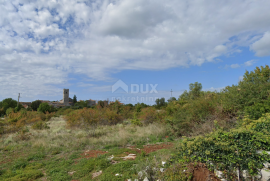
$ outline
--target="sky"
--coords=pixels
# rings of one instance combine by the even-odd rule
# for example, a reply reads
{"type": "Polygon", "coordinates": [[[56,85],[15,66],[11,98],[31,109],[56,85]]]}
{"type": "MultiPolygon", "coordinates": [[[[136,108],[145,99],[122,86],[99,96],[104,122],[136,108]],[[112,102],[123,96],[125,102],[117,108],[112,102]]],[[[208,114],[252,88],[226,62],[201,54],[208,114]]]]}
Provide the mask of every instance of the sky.
{"type": "Polygon", "coordinates": [[[10,97],[17,100],[18,93],[21,93],[20,101],[48,100],[55,101],[63,99],[63,88],[69,89],[71,99],[75,94],[78,100],[92,99],[97,100],[114,100],[118,99],[122,102],[135,104],[140,101],[153,105],[156,98],[164,97],[168,99],[171,95],[177,98],[184,90],[188,90],[190,83],[198,82],[202,84],[203,90],[220,91],[225,87],[238,83],[246,71],[252,71],[257,66],[264,66],[269,64],[270,48],[270,0],[264,0],[173,0],[167,1],[161,0],[40,0],[0,0],[0,100],[10,97]]]}

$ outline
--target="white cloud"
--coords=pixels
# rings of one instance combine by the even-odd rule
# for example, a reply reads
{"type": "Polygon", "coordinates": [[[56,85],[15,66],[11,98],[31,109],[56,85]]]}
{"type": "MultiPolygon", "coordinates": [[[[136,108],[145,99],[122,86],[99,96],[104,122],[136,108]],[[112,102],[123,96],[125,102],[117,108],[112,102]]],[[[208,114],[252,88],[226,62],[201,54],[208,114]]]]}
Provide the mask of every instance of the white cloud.
{"type": "Polygon", "coordinates": [[[252,60],[245,62],[244,65],[247,66],[252,66],[255,62],[256,64],[257,60],[252,60]]]}
{"type": "Polygon", "coordinates": [[[241,66],[238,64],[233,64],[229,67],[234,68],[239,68],[241,66]]]}
{"type": "Polygon", "coordinates": [[[250,49],[254,51],[255,51],[257,56],[266,56],[270,55],[270,31],[267,32],[266,31],[262,38],[257,41],[250,46],[250,49]]]}
{"type": "MultiPolygon", "coordinates": [[[[265,56],[270,54],[270,32],[270,15],[269,11],[270,1],[237,0],[183,1],[173,0],[169,1],[159,0],[103,0],[99,1],[51,0],[30,1],[22,0],[0,1],[0,85],[1,96],[5,96],[12,92],[17,94],[18,89],[34,95],[41,92],[51,94],[50,91],[58,85],[67,83],[68,74],[81,74],[86,75],[93,80],[109,80],[112,73],[130,69],[137,70],[158,70],[181,66],[201,65],[207,62],[216,62],[221,55],[231,54],[240,51],[234,47],[243,46],[249,47],[259,56],[265,56]]],[[[231,68],[237,68],[239,64],[232,64],[231,68]]],[[[246,61],[246,66],[250,65],[246,61]]]]}
{"type": "Polygon", "coordinates": [[[218,53],[223,53],[227,51],[227,47],[223,45],[220,45],[216,46],[214,50],[218,53]]]}

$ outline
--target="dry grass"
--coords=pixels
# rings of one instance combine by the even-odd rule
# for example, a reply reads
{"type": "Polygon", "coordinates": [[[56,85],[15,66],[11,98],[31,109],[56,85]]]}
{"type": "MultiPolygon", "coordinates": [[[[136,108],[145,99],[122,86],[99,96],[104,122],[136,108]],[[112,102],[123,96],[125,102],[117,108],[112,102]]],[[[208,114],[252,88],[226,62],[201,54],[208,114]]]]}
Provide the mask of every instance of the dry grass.
{"type": "Polygon", "coordinates": [[[31,133],[31,136],[29,140],[21,141],[16,141],[14,139],[17,135],[17,133],[6,135],[0,138],[0,142],[3,147],[7,145],[27,145],[33,147],[55,148],[61,147],[65,150],[75,149],[83,146],[87,149],[100,149],[107,145],[114,145],[124,146],[138,142],[142,140],[146,140],[150,136],[161,136],[166,134],[165,127],[158,124],[151,124],[147,126],[143,127],[136,126],[132,125],[122,125],[122,124],[111,126],[101,126],[96,128],[95,132],[95,136],[93,137],[91,129],[67,129],[66,125],[66,121],[61,117],[57,117],[51,119],[48,123],[50,129],[42,130],[34,130],[29,127],[29,133],[31,133]]]}

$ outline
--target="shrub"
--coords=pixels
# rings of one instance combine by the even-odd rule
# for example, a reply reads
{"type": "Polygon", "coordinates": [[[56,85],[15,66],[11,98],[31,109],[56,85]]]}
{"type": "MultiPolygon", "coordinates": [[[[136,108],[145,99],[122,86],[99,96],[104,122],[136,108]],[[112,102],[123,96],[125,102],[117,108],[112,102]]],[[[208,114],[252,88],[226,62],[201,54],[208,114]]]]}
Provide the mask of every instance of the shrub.
{"type": "Polygon", "coordinates": [[[32,102],[30,107],[35,111],[37,111],[37,110],[42,102],[39,100],[34,101],[32,102]]]}
{"type": "Polygon", "coordinates": [[[194,138],[187,138],[182,141],[179,146],[177,155],[171,158],[171,162],[178,160],[181,162],[192,162],[196,161],[200,162],[205,163],[211,168],[226,172],[228,178],[232,176],[228,173],[235,173],[235,167],[242,171],[247,169],[250,175],[257,175],[259,170],[263,168],[263,163],[270,161],[270,156],[266,153],[258,154],[258,150],[270,150],[270,118],[268,114],[268,117],[261,119],[257,121],[253,121],[244,128],[243,126],[238,129],[234,129],[229,132],[218,130],[203,137],[199,136],[194,138]]]}
{"type": "Polygon", "coordinates": [[[186,103],[181,105],[181,101],[177,102],[170,103],[166,111],[169,116],[166,120],[166,122],[169,127],[176,136],[188,135],[192,130],[194,126],[202,124],[208,121],[212,121],[219,118],[224,118],[222,114],[219,112],[218,105],[218,97],[212,96],[214,97],[205,98],[203,96],[193,100],[191,99],[186,102],[186,103]]]}
{"type": "Polygon", "coordinates": [[[143,108],[140,114],[139,119],[142,123],[146,125],[152,123],[157,120],[157,115],[158,113],[156,109],[152,107],[146,107],[148,108],[143,108]]]}
{"type": "Polygon", "coordinates": [[[37,130],[48,129],[50,128],[45,122],[39,121],[35,123],[31,126],[32,128],[37,130]]]}
{"type": "Polygon", "coordinates": [[[104,116],[105,120],[109,123],[107,124],[114,125],[120,123],[124,120],[123,119],[121,115],[117,114],[117,111],[114,111],[109,109],[105,109],[105,118],[104,116]]]}
{"type": "Polygon", "coordinates": [[[6,113],[6,110],[9,108],[15,108],[17,105],[17,101],[12,99],[13,98],[8,98],[4,99],[4,100],[0,102],[0,108],[3,108],[3,112],[6,113]]]}
{"type": "Polygon", "coordinates": [[[261,116],[262,118],[262,115],[268,112],[270,112],[270,106],[268,104],[264,103],[265,104],[261,103],[255,103],[255,104],[251,106],[245,107],[245,111],[246,115],[250,116],[248,117],[255,120],[260,118],[261,116]]]}
{"type": "Polygon", "coordinates": [[[14,108],[11,108],[11,107],[7,109],[6,112],[7,117],[8,116],[12,113],[14,113],[14,108]]]}
{"type": "Polygon", "coordinates": [[[14,139],[16,140],[14,141],[22,141],[29,140],[31,138],[32,134],[28,132],[30,131],[27,129],[23,129],[21,130],[17,133],[17,134],[14,139]]]}
{"type": "Polygon", "coordinates": [[[264,66],[266,67],[261,66],[260,68],[258,67],[253,71],[248,72],[247,70],[245,74],[244,74],[242,82],[241,80],[238,85],[228,86],[222,91],[222,104],[224,107],[225,111],[228,111],[236,115],[238,111],[243,111],[246,107],[255,105],[259,103],[263,103],[268,100],[269,96],[270,82],[270,69],[268,65],[264,66]]]}
{"type": "Polygon", "coordinates": [[[37,110],[40,112],[47,113],[45,112],[50,112],[48,113],[53,112],[53,107],[48,104],[49,103],[43,102],[45,103],[41,103],[38,108],[37,110]]]}
{"type": "Polygon", "coordinates": [[[124,119],[128,119],[132,118],[133,114],[132,108],[129,106],[124,106],[121,111],[121,114],[124,119]]]}

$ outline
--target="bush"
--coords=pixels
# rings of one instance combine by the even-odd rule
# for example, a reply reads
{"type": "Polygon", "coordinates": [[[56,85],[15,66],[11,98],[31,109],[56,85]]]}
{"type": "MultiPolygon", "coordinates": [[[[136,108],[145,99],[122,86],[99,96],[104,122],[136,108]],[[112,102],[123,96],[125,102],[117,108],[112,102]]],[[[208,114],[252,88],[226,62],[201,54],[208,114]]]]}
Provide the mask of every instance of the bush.
{"type": "Polygon", "coordinates": [[[7,109],[6,112],[7,117],[8,116],[12,113],[14,113],[14,108],[11,108],[11,107],[7,109]]]}
{"type": "Polygon", "coordinates": [[[170,103],[166,111],[169,116],[166,120],[166,122],[168,126],[176,136],[189,135],[189,133],[193,131],[192,130],[194,126],[202,124],[208,121],[212,121],[216,119],[224,119],[224,115],[222,114],[218,108],[218,98],[217,96],[213,96],[208,98],[206,98],[202,96],[198,98],[193,100],[193,99],[188,100],[186,103],[181,105],[182,102],[179,101],[170,103]]]}
{"type": "Polygon", "coordinates": [[[123,120],[122,116],[118,114],[117,115],[117,111],[114,111],[107,108],[106,110],[105,108],[105,117],[104,117],[107,122],[107,124],[114,125],[122,122],[123,120]]]}
{"type": "Polygon", "coordinates": [[[265,104],[263,103],[268,100],[269,96],[270,82],[270,69],[268,65],[264,66],[266,67],[261,66],[260,68],[258,67],[253,71],[248,72],[247,70],[245,74],[244,73],[244,77],[242,81],[240,81],[238,85],[228,86],[222,91],[222,104],[226,112],[227,111],[233,113],[231,114],[236,114],[240,111],[243,111],[246,107],[251,106],[253,106],[259,103],[265,104]]]}
{"type": "Polygon", "coordinates": [[[18,131],[22,129],[27,125],[30,124],[32,125],[36,123],[36,122],[49,120],[54,114],[55,113],[48,113],[48,112],[45,114],[41,112],[37,112],[31,111],[32,112],[27,111],[24,109],[23,109],[16,113],[12,112],[7,114],[9,114],[9,119],[4,121],[3,120],[3,125],[1,125],[1,129],[0,134],[4,134],[18,131]]]}
{"type": "Polygon", "coordinates": [[[269,114],[268,117],[259,119],[258,121],[253,121],[245,126],[238,129],[234,129],[229,132],[218,130],[203,137],[187,138],[182,141],[179,146],[177,155],[173,156],[170,162],[174,163],[176,159],[182,162],[200,162],[205,163],[211,168],[226,172],[229,179],[235,172],[235,168],[239,168],[240,172],[247,169],[250,175],[257,175],[259,170],[263,168],[263,163],[270,161],[270,155],[262,153],[263,154],[258,153],[258,150],[270,150],[270,118],[269,114]]]}
{"type": "Polygon", "coordinates": [[[250,116],[248,117],[255,120],[260,118],[261,116],[262,118],[262,115],[268,112],[270,112],[270,105],[261,103],[255,103],[255,104],[251,106],[245,107],[245,111],[246,115],[250,116]]]}
{"type": "Polygon", "coordinates": [[[132,118],[133,114],[132,107],[128,106],[124,106],[121,111],[121,115],[122,115],[124,119],[128,119],[132,118]]]}
{"type": "Polygon", "coordinates": [[[49,129],[50,128],[45,122],[39,121],[35,123],[31,126],[33,130],[34,129],[36,130],[49,129]]]}
{"type": "Polygon", "coordinates": [[[53,112],[53,110],[54,108],[47,103],[45,102],[40,104],[38,109],[36,109],[40,112],[44,112],[43,113],[49,112],[49,113],[53,112]]]}
{"type": "Polygon", "coordinates": [[[106,125],[110,124],[110,125],[119,123],[124,120],[123,119],[121,115],[117,114],[117,112],[109,109],[110,108],[102,108],[98,110],[89,108],[85,108],[80,110],[75,110],[68,114],[65,118],[67,119],[67,123],[69,127],[77,127],[86,126],[94,128],[95,127],[99,124],[102,125],[106,125]]]}
{"type": "Polygon", "coordinates": [[[37,110],[42,102],[39,100],[34,101],[32,102],[30,107],[35,111],[37,111],[37,110]]]}
{"type": "Polygon", "coordinates": [[[0,108],[2,108],[2,112],[6,113],[6,110],[9,108],[13,108],[17,107],[17,101],[12,99],[13,98],[6,98],[8,99],[4,99],[4,100],[0,102],[0,108]]]}
{"type": "Polygon", "coordinates": [[[158,117],[157,116],[158,113],[156,109],[152,107],[146,107],[148,108],[143,108],[140,114],[139,119],[144,125],[147,125],[154,122],[155,120],[156,122],[158,117]]]}

